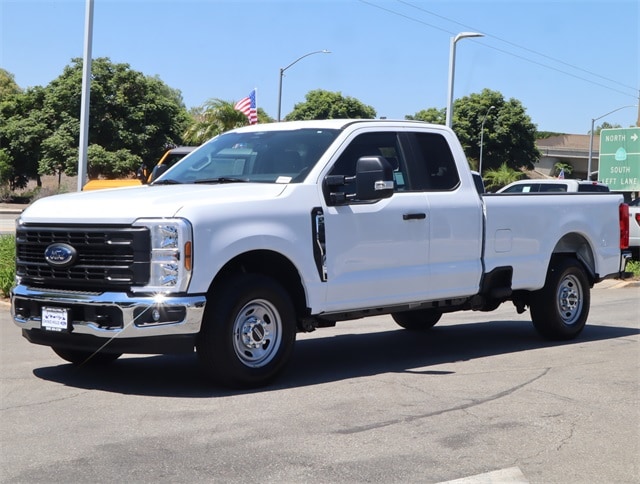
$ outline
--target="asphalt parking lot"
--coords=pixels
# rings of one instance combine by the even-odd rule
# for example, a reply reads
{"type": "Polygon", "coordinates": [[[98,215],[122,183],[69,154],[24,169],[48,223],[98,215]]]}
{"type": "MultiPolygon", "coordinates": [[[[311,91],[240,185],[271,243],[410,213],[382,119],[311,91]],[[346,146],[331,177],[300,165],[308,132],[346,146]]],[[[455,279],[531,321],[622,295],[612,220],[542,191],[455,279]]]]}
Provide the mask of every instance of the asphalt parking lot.
{"type": "Polygon", "coordinates": [[[0,481],[4,483],[58,482],[62,483],[119,482],[431,483],[461,479],[465,482],[591,483],[595,482],[640,483],[638,460],[640,453],[640,288],[635,284],[620,286],[608,283],[593,290],[590,321],[580,339],[566,343],[548,343],[537,338],[526,313],[519,316],[509,304],[492,313],[465,312],[447,315],[430,333],[416,334],[398,328],[389,317],[367,318],[299,336],[292,365],[274,386],[255,391],[233,392],[203,383],[192,356],[126,355],[106,369],[74,368],[61,360],[48,348],[28,344],[10,319],[6,302],[0,306],[0,443],[0,481]]]}

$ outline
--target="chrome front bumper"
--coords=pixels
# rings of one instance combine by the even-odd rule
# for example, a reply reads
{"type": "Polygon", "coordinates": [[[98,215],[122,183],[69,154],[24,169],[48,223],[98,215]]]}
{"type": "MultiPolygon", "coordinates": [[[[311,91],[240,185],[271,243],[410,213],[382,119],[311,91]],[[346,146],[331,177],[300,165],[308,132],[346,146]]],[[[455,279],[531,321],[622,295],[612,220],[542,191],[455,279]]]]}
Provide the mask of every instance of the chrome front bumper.
{"type": "Polygon", "coordinates": [[[56,290],[36,289],[18,285],[11,291],[11,314],[16,325],[24,330],[41,330],[41,313],[43,307],[53,307],[70,309],[69,334],[86,335],[107,339],[118,338],[141,338],[167,336],[196,335],[200,330],[206,301],[205,295],[181,296],[158,295],[154,296],[131,296],[127,293],[113,292],[96,293],[56,290]]]}

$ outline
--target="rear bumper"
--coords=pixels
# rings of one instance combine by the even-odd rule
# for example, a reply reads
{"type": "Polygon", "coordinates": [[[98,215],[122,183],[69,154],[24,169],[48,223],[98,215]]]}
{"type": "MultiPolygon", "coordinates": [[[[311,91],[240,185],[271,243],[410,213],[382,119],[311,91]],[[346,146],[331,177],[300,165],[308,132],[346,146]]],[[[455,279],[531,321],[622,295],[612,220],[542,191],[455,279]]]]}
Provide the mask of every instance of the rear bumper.
{"type": "Polygon", "coordinates": [[[632,258],[632,254],[631,250],[629,250],[622,252],[620,268],[619,274],[615,278],[626,279],[632,277],[633,273],[626,271],[626,267],[628,263],[632,258]]]}
{"type": "Polygon", "coordinates": [[[121,352],[140,353],[164,353],[172,347],[170,341],[193,341],[200,330],[206,299],[204,295],[177,296],[142,296],[111,292],[99,293],[71,292],[36,289],[18,285],[11,292],[11,314],[15,324],[22,329],[26,338],[33,343],[87,350],[94,346],[100,347],[109,341],[109,349],[115,351],[112,346],[119,345],[126,349],[121,352]],[[41,315],[43,306],[68,309],[68,331],[50,332],[41,329],[41,315]],[[159,348],[166,348],[162,351],[156,351],[154,340],[159,348]]]}

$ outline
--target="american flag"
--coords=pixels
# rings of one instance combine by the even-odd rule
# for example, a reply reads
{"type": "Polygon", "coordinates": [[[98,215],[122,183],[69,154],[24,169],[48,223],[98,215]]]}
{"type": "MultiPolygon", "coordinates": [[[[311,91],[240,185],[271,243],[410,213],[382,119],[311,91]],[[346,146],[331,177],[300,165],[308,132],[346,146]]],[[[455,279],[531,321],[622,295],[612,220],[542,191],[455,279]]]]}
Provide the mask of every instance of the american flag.
{"type": "Polygon", "coordinates": [[[240,100],[235,104],[234,109],[240,111],[248,117],[250,124],[257,124],[258,120],[256,104],[256,93],[255,89],[250,92],[248,96],[240,100]]]}
{"type": "Polygon", "coordinates": [[[561,169],[561,170],[557,178],[560,179],[565,179],[565,173],[564,169],[561,169]]]}

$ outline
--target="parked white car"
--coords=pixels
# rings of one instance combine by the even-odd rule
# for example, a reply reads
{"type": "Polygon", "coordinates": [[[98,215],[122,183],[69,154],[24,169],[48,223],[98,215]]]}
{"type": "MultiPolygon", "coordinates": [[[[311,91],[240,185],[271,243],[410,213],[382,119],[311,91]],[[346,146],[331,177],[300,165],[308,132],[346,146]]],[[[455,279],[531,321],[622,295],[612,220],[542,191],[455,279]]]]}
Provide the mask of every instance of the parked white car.
{"type": "Polygon", "coordinates": [[[528,193],[551,192],[608,192],[610,191],[607,185],[596,181],[589,181],[570,179],[528,179],[514,182],[498,190],[497,193],[528,193]]]}

